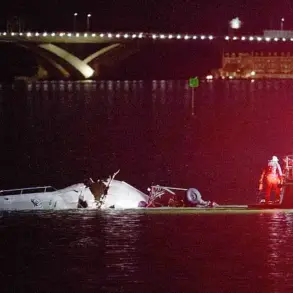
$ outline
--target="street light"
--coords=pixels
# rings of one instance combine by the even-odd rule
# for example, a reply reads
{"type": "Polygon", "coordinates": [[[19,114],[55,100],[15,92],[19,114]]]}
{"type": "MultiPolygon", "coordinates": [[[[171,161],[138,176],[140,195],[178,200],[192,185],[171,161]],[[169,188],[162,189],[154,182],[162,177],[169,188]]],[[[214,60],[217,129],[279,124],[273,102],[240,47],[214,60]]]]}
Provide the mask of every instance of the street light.
{"type": "Polygon", "coordinates": [[[281,18],[281,30],[283,30],[284,24],[285,19],[283,18],[281,18]]]}
{"type": "Polygon", "coordinates": [[[235,18],[230,21],[230,27],[233,29],[240,29],[240,28],[242,24],[242,23],[238,17],[235,18]]]}
{"type": "Polygon", "coordinates": [[[90,25],[90,20],[91,14],[87,14],[87,31],[89,31],[90,25]]]}
{"type": "Polygon", "coordinates": [[[78,13],[74,13],[73,17],[74,15],[73,29],[75,33],[76,31],[76,19],[78,15],[78,13]]]}
{"type": "Polygon", "coordinates": [[[239,21],[241,20],[237,17],[233,19],[229,22],[229,35],[233,35],[233,30],[237,30],[240,29],[241,25],[242,25],[242,21],[239,21]]]}

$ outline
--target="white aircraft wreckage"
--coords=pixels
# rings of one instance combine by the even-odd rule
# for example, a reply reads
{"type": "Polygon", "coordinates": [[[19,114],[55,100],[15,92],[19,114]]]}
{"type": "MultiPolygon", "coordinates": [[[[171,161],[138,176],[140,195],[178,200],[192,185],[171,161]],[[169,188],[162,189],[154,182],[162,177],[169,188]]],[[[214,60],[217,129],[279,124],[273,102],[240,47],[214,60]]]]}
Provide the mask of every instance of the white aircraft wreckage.
{"type": "Polygon", "coordinates": [[[99,209],[116,208],[127,209],[135,208],[146,205],[149,200],[149,196],[123,181],[115,180],[113,179],[119,171],[105,181],[101,180],[95,182],[91,178],[88,184],[81,183],[72,185],[63,189],[56,189],[50,186],[36,187],[17,189],[0,190],[0,210],[57,210],[80,209],[99,209]]]}
{"type": "Polygon", "coordinates": [[[111,208],[120,209],[153,208],[160,208],[165,207],[169,208],[180,207],[194,207],[209,208],[219,206],[212,202],[203,200],[198,190],[194,188],[187,189],[167,187],[157,185],[149,187],[149,194],[145,194],[134,187],[123,181],[113,180],[119,171],[117,171],[114,175],[106,180],[93,181],[91,178],[88,183],[80,183],[69,186],[63,189],[56,189],[51,186],[34,187],[17,189],[0,190],[0,210],[12,210],[16,211],[29,210],[61,210],[84,209],[107,209],[111,208]]]}

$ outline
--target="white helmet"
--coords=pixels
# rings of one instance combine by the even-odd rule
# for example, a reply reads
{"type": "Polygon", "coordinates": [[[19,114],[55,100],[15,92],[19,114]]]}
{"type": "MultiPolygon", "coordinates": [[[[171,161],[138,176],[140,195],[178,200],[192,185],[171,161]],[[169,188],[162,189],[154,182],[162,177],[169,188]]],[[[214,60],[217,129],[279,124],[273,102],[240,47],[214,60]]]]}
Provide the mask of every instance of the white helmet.
{"type": "Polygon", "coordinates": [[[272,157],[271,161],[276,162],[278,162],[279,161],[277,157],[278,156],[272,156],[272,157]]]}

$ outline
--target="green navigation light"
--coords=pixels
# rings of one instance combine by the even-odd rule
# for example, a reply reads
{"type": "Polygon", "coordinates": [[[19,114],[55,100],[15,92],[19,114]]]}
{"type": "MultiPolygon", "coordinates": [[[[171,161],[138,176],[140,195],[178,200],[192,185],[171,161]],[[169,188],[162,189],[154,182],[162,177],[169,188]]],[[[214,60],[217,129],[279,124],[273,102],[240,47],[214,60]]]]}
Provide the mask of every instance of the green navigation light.
{"type": "Polygon", "coordinates": [[[194,88],[198,87],[199,85],[199,81],[198,77],[191,77],[193,78],[189,78],[189,87],[194,88]]]}

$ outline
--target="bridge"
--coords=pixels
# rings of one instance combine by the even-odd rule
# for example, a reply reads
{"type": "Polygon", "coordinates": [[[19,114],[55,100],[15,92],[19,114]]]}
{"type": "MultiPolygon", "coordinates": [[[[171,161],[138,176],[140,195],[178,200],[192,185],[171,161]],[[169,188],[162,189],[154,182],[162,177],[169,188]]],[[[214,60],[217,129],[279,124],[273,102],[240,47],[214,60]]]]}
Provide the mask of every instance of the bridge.
{"type": "Polygon", "coordinates": [[[99,65],[106,56],[108,56],[108,61],[119,58],[125,58],[137,51],[142,44],[152,42],[189,42],[194,43],[198,42],[243,43],[283,43],[281,44],[293,43],[293,36],[273,37],[264,35],[218,36],[206,34],[158,33],[134,32],[37,32],[0,32],[0,42],[5,43],[13,43],[17,46],[24,47],[46,61],[58,71],[63,78],[71,78],[74,72],[79,79],[88,79],[98,77],[100,73],[99,65]],[[76,44],[95,44],[98,46],[90,54],[82,57],[72,51],[72,45],[76,44]]]}

